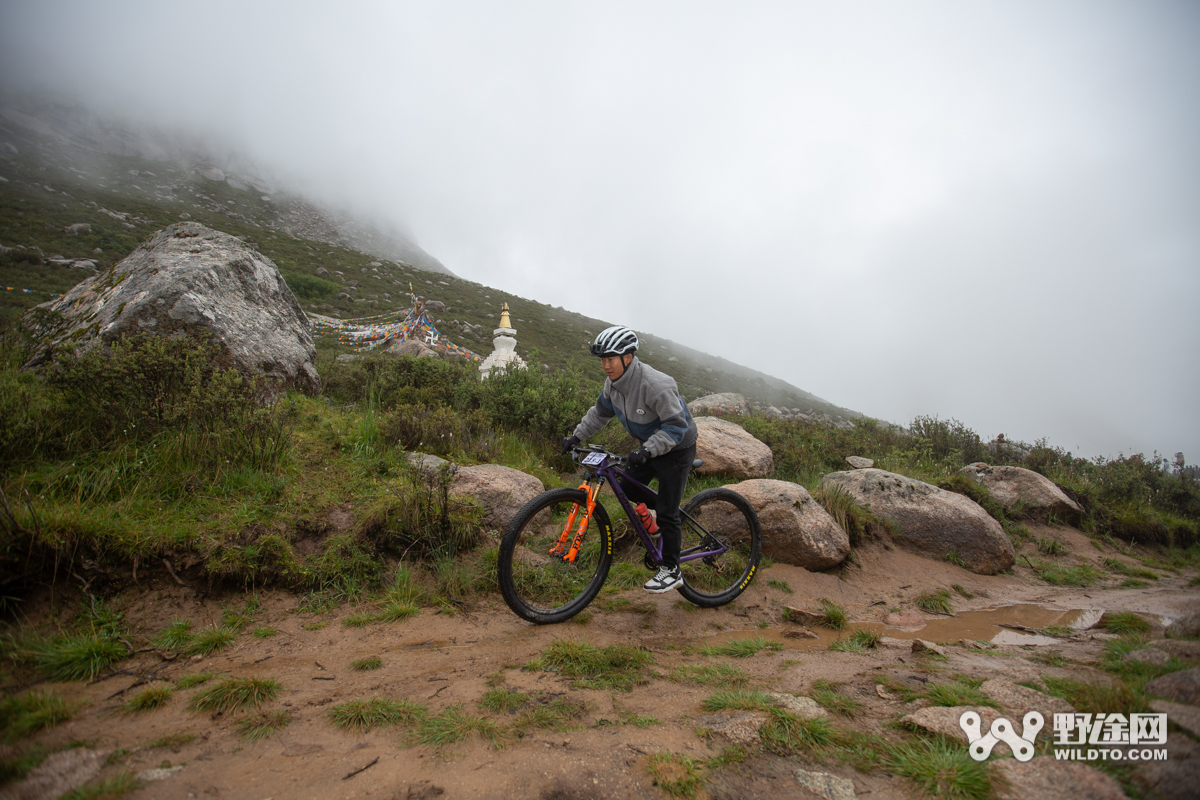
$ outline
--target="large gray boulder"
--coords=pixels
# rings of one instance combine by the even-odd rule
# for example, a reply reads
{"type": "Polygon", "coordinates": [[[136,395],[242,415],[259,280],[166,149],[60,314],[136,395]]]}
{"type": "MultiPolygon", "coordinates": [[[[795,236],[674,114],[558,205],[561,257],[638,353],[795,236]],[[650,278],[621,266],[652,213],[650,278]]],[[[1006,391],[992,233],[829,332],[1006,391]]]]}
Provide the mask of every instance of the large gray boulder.
{"type": "Polygon", "coordinates": [[[851,551],[848,536],[819,503],[814,500],[804,487],[789,482],[766,479],[757,479],[726,486],[748,500],[756,512],[762,529],[762,549],[764,554],[776,560],[815,571],[827,569],[841,563],[851,551]]]}
{"type": "Polygon", "coordinates": [[[451,493],[475,498],[483,508],[485,525],[503,533],[517,513],[526,503],[546,489],[541,481],[535,477],[515,469],[494,464],[459,467],[450,488],[451,493]]]}
{"type": "Polygon", "coordinates": [[[1029,515],[1045,519],[1051,514],[1076,520],[1082,513],[1082,509],[1049,479],[1032,470],[1013,466],[993,466],[983,462],[975,462],[961,469],[959,473],[987,488],[992,497],[1007,508],[1021,507],[1029,515]]]}
{"type": "Polygon", "coordinates": [[[751,404],[745,396],[735,393],[718,393],[702,397],[689,403],[688,407],[693,416],[721,416],[738,415],[745,416],[751,414],[751,404]]]}
{"type": "Polygon", "coordinates": [[[911,478],[878,469],[858,469],[827,474],[822,481],[822,487],[839,487],[849,493],[854,502],[893,524],[896,536],[902,545],[923,555],[940,560],[952,554],[963,561],[970,570],[982,574],[993,574],[1014,565],[1015,554],[1011,543],[999,524],[978,505],[966,497],[911,478]]]}
{"type": "Polygon", "coordinates": [[[207,333],[242,374],[263,376],[280,386],[315,392],[321,387],[315,364],[316,354],[308,319],[273,262],[236,238],[193,222],[176,223],[148,238],[125,259],[96,276],[80,282],[60,298],[38,307],[61,314],[62,324],[44,331],[41,345],[27,366],[34,367],[48,360],[56,350],[69,349],[79,354],[140,332],[171,337],[207,333]]]}
{"type": "Polygon", "coordinates": [[[698,430],[696,457],[705,461],[697,472],[702,475],[720,475],[743,478],[762,478],[772,473],[774,469],[773,456],[768,446],[761,442],[737,424],[710,416],[695,417],[698,430]]]}

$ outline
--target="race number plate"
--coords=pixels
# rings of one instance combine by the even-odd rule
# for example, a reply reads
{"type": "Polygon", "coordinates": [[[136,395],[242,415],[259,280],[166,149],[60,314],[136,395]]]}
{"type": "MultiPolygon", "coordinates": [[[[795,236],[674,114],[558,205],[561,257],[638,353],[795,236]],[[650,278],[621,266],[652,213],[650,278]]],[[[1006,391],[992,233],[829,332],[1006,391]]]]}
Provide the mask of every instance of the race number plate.
{"type": "Polygon", "coordinates": [[[582,464],[588,466],[597,466],[603,463],[606,457],[606,454],[602,452],[592,452],[583,458],[582,464]]]}

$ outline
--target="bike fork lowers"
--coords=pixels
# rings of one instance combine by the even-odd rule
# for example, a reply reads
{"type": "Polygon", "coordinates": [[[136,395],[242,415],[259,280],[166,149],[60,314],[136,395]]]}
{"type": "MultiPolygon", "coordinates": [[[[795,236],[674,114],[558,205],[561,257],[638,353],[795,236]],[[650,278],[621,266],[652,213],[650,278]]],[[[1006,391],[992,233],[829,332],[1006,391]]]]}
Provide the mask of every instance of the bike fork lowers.
{"type": "Polygon", "coordinates": [[[554,547],[550,549],[549,554],[553,556],[560,556],[564,562],[574,563],[580,549],[582,541],[596,504],[596,497],[600,488],[599,484],[583,483],[579,488],[585,492],[587,496],[582,516],[579,515],[580,505],[576,504],[572,507],[559,539],[554,547]],[[572,539],[572,528],[576,530],[572,539]],[[570,547],[566,546],[570,539],[570,547]]]}

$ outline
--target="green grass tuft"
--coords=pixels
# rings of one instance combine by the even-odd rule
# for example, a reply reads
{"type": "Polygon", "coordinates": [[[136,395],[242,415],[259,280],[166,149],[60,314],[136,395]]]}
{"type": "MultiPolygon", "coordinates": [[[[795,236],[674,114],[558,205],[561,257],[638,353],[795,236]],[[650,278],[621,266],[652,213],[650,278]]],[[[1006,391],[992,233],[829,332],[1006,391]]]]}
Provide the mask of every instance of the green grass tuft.
{"type": "Polygon", "coordinates": [[[207,672],[202,672],[184,676],[177,680],[175,685],[176,689],[186,689],[206,683],[215,677],[213,673],[207,672]]]}
{"type": "Polygon", "coordinates": [[[253,742],[266,738],[289,724],[292,720],[291,715],[286,711],[266,712],[247,717],[238,721],[237,728],[240,734],[247,740],[253,742]]]}
{"type": "Polygon", "coordinates": [[[376,727],[391,726],[418,722],[426,717],[428,712],[425,706],[406,699],[394,700],[386,698],[375,697],[368,700],[353,700],[333,707],[327,712],[327,716],[335,727],[345,731],[364,732],[376,727]]]}
{"type": "Polygon", "coordinates": [[[461,742],[473,734],[477,734],[494,745],[499,744],[505,737],[505,732],[497,723],[484,717],[477,716],[464,711],[460,705],[453,705],[434,715],[427,716],[421,720],[414,737],[418,742],[436,747],[441,747],[461,742]]]}
{"type": "Polygon", "coordinates": [[[920,609],[928,613],[932,613],[948,615],[953,615],[953,609],[949,601],[950,595],[950,591],[943,589],[939,589],[935,592],[923,593],[915,597],[915,605],[920,609]]]}
{"type": "Polygon", "coordinates": [[[551,644],[531,666],[545,670],[557,672],[566,677],[576,678],[575,685],[581,688],[603,688],[629,691],[636,685],[647,682],[643,674],[645,666],[653,662],[653,657],[647,650],[627,645],[615,645],[599,647],[583,642],[563,638],[551,644]]]}
{"type": "Polygon", "coordinates": [[[962,675],[954,675],[951,680],[941,683],[930,683],[923,694],[936,705],[943,706],[961,706],[965,705],[986,706],[999,709],[999,704],[979,689],[982,681],[962,675]]]}
{"type": "Polygon", "coordinates": [[[840,638],[831,643],[829,647],[829,651],[862,653],[877,646],[883,635],[878,632],[866,629],[858,629],[848,638],[840,638]]]}
{"type": "Polygon", "coordinates": [[[792,594],[793,590],[788,582],[781,580],[771,579],[767,581],[769,586],[787,594],[792,594]]]}
{"type": "MultiPolygon", "coordinates": [[[[514,726],[515,730],[521,732],[533,728],[560,730],[568,728],[587,712],[587,705],[584,701],[562,696],[550,699],[543,696],[537,698],[527,707],[523,709],[514,726]]],[[[629,715],[623,715],[622,719],[632,718],[629,715]]]]}
{"type": "Polygon", "coordinates": [[[498,713],[505,713],[513,711],[528,701],[530,697],[523,693],[503,688],[494,688],[485,693],[479,701],[479,706],[485,710],[498,713]]]}
{"type": "Polygon", "coordinates": [[[0,698],[0,738],[9,743],[25,739],[42,730],[46,730],[72,718],[77,707],[55,692],[41,690],[33,690],[20,695],[14,695],[0,698]]]}
{"type": "Polygon", "coordinates": [[[1037,540],[1036,545],[1038,551],[1044,555],[1055,557],[1066,555],[1067,551],[1066,547],[1059,540],[1052,537],[1044,537],[1037,540]]]}
{"type": "Polygon", "coordinates": [[[650,755],[646,763],[649,774],[654,784],[671,797],[684,798],[688,800],[699,797],[702,792],[706,782],[699,762],[687,756],[664,751],[650,755]]]}
{"type": "Polygon", "coordinates": [[[156,709],[166,704],[174,691],[169,687],[152,687],[144,690],[131,698],[123,704],[122,710],[128,713],[139,713],[156,709]]]}
{"type": "Polygon", "coordinates": [[[824,708],[832,713],[845,717],[854,717],[860,715],[864,708],[863,703],[848,696],[840,690],[841,684],[826,680],[817,680],[808,695],[824,708]]]}
{"type": "Polygon", "coordinates": [[[1050,584],[1086,587],[1093,585],[1103,576],[1101,572],[1086,564],[1068,567],[1044,562],[1034,566],[1040,579],[1050,584]]]}
{"type": "Polygon", "coordinates": [[[233,642],[236,637],[236,631],[226,627],[209,627],[194,635],[185,652],[189,655],[195,655],[206,656],[223,649],[233,642]]]}
{"type": "Polygon", "coordinates": [[[732,689],[745,687],[749,682],[749,675],[739,668],[726,664],[709,664],[703,665],[685,664],[674,668],[667,678],[673,682],[704,686],[709,686],[732,689]]]}
{"type": "Polygon", "coordinates": [[[710,656],[724,655],[739,658],[745,658],[750,657],[765,649],[779,652],[783,647],[781,643],[769,640],[764,636],[731,639],[719,645],[702,647],[698,651],[701,655],[710,656]]]}
{"type": "Polygon", "coordinates": [[[230,678],[198,693],[191,699],[188,705],[189,710],[207,712],[227,712],[254,709],[277,698],[283,688],[274,678],[263,679],[253,678],[238,679],[230,678]]]}
{"type": "Polygon", "coordinates": [[[252,634],[255,638],[262,639],[272,638],[279,633],[276,629],[269,627],[258,627],[253,630],[252,634]]]}
{"type": "Polygon", "coordinates": [[[952,800],[991,800],[992,787],[987,766],[972,759],[965,748],[940,740],[920,740],[889,746],[885,752],[882,764],[885,770],[913,780],[930,796],[952,800]]]}
{"type": "Polygon", "coordinates": [[[1105,558],[1103,564],[1109,570],[1117,574],[1129,577],[1154,581],[1158,581],[1161,577],[1151,570],[1133,566],[1113,557],[1105,558]]]}
{"type": "Polygon", "coordinates": [[[1101,621],[1104,628],[1109,631],[1121,635],[1151,631],[1151,624],[1141,616],[1133,612],[1117,612],[1110,614],[1105,614],[1101,621]]]}
{"type": "Polygon", "coordinates": [[[49,640],[34,647],[33,658],[35,665],[46,678],[53,681],[68,681],[93,680],[104,670],[128,657],[128,650],[121,642],[92,635],[77,635],[49,640]]]}
{"type": "Polygon", "coordinates": [[[192,640],[192,623],[187,620],[176,620],[151,640],[152,645],[165,650],[176,650],[186,648],[192,640]]]}
{"type": "Polygon", "coordinates": [[[382,662],[379,657],[375,656],[353,661],[351,664],[352,669],[359,671],[371,671],[382,667],[382,662]]]}
{"type": "Polygon", "coordinates": [[[62,795],[58,800],[115,800],[127,793],[139,788],[144,784],[132,773],[126,772],[91,783],[62,795]]]}
{"type": "Polygon", "coordinates": [[[842,630],[846,628],[848,623],[848,617],[843,607],[826,599],[820,599],[819,602],[823,619],[819,624],[824,627],[834,630],[842,630]]]}
{"type": "Polygon", "coordinates": [[[772,717],[760,731],[760,737],[766,749],[781,755],[788,755],[814,749],[829,744],[833,737],[834,730],[828,720],[822,718],[810,719],[803,719],[778,708],[768,709],[772,717]]]}
{"type": "Polygon", "coordinates": [[[775,700],[767,693],[754,690],[725,690],[716,692],[701,702],[702,710],[709,711],[738,710],[760,710],[765,711],[776,707],[775,700]]]}

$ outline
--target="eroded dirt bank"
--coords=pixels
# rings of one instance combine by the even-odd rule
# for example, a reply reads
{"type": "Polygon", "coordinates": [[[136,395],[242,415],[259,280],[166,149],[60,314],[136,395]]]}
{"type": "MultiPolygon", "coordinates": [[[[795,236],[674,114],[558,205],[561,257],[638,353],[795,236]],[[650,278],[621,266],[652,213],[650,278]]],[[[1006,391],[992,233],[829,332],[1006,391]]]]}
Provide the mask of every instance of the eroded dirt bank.
{"type": "MultiPolygon", "coordinates": [[[[295,595],[265,592],[253,623],[227,648],[209,656],[165,664],[154,652],[122,665],[122,673],[96,682],[48,685],[69,698],[86,703],[73,719],[36,737],[50,750],[77,741],[110,754],[102,776],[178,765],[183,768],[125,795],[131,798],[359,798],[363,797],[578,798],[667,797],[652,781],[649,757],[664,751],[704,762],[727,752],[731,740],[705,730],[703,702],[721,687],[669,680],[679,667],[726,665],[745,672],[748,689],[808,695],[817,681],[839,682],[841,693],[862,705],[856,716],[828,716],[836,728],[892,738],[897,720],[931,702],[876,689],[880,683],[919,687],[954,676],[1036,683],[1047,676],[1104,682],[1110,679],[1095,667],[1111,634],[1094,631],[1064,634],[1035,646],[1020,638],[1029,631],[991,626],[989,620],[1032,629],[1092,621],[1073,611],[1135,610],[1162,624],[1200,609],[1200,591],[1188,585],[1194,570],[1163,574],[1147,588],[1063,588],[1041,583],[1021,560],[1012,575],[981,576],[876,543],[858,550],[857,563],[834,575],[777,564],[763,570],[743,596],[725,609],[697,610],[673,593],[657,596],[634,590],[601,596],[585,621],[538,628],[516,618],[496,596],[484,596],[454,615],[427,610],[404,621],[349,627],[349,606],[321,615],[299,613],[295,595]],[[584,711],[560,730],[534,727],[492,743],[476,734],[442,747],[416,742],[412,728],[401,725],[351,733],[332,726],[327,712],[348,701],[382,697],[415,701],[435,713],[456,706],[511,731],[520,712],[481,711],[479,700],[500,686],[550,704],[558,697],[585,703],[584,711]],[[188,700],[203,687],[176,690],[164,707],[134,715],[121,710],[139,676],[152,670],[162,687],[195,673],[276,679],[284,690],[266,709],[289,712],[290,724],[258,742],[247,742],[236,725],[244,715],[187,711],[188,700]],[[522,668],[564,637],[600,646],[639,644],[653,656],[643,682],[629,691],[574,687],[572,677],[522,668]],[[785,606],[814,606],[820,598],[843,605],[852,621],[902,641],[855,653],[827,649],[842,634],[821,630],[817,639],[792,638],[798,626],[785,619],[785,606]],[[917,595],[957,585],[950,598],[956,617],[923,613],[925,628],[887,628],[881,620],[892,609],[913,609],[917,595]],[[744,658],[702,654],[703,647],[757,635],[783,647],[744,658]],[[914,637],[945,643],[945,658],[915,655],[906,639],[914,637]],[[380,668],[357,672],[351,662],[378,656],[380,668]],[[1017,604],[1042,606],[975,616],[965,612],[1000,609],[1017,604]],[[249,630],[269,626],[276,635],[257,639],[249,630]],[[983,645],[1004,630],[1011,644],[983,645]]],[[[746,748],[736,763],[708,762],[701,797],[815,798],[795,781],[795,769],[806,769],[850,779],[857,794],[879,799],[923,796],[916,784],[878,769],[859,771],[833,750],[818,749],[780,756],[757,745],[746,748]]],[[[144,641],[176,620],[189,620],[198,628],[221,618],[221,603],[166,581],[125,593],[113,603],[125,614],[132,640],[144,641]]],[[[1035,526],[1034,534],[1062,539],[1075,563],[1099,563],[1110,556],[1073,530],[1035,526]]],[[[1196,777],[1200,759],[1186,734],[1173,728],[1172,774],[1196,777]]],[[[51,607],[45,601],[31,611],[30,623],[45,622],[51,607]]],[[[1153,795],[1157,772],[1140,776],[1153,795]]]]}

